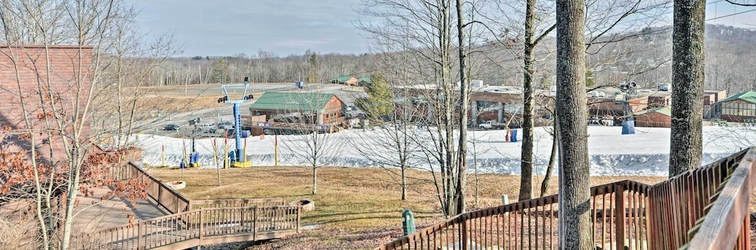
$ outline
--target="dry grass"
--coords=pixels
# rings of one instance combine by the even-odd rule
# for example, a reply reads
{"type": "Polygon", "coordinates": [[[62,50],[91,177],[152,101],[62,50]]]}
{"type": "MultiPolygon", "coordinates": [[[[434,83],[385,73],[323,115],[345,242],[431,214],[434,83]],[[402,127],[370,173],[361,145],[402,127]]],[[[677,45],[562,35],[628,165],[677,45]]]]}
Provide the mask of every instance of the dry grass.
{"type": "Polygon", "coordinates": [[[137,104],[139,113],[146,113],[152,111],[175,112],[179,113],[188,112],[210,108],[216,108],[223,107],[224,103],[217,103],[218,96],[191,96],[183,97],[179,96],[171,97],[165,97],[147,96],[140,99],[137,104]]]}
{"type": "Polygon", "coordinates": [[[39,249],[40,245],[40,239],[36,238],[38,229],[33,221],[21,220],[14,220],[4,217],[0,217],[0,240],[0,246],[3,246],[3,249],[30,250],[35,249],[39,249]]]}
{"type": "MultiPolygon", "coordinates": [[[[409,187],[407,201],[401,201],[401,191],[396,171],[390,171],[378,168],[355,168],[327,167],[318,169],[318,195],[311,195],[312,169],[303,167],[256,167],[249,169],[226,169],[221,171],[223,186],[217,186],[216,169],[185,170],[182,175],[181,170],[158,169],[150,170],[152,174],[166,181],[182,180],[187,182],[187,188],[179,191],[192,199],[251,198],[284,197],[288,201],[310,198],[315,202],[315,211],[302,214],[303,225],[318,225],[318,230],[307,231],[304,235],[262,247],[283,248],[289,249],[308,248],[316,245],[328,248],[371,248],[398,236],[401,232],[401,214],[404,209],[411,209],[415,215],[418,226],[429,225],[443,220],[429,173],[421,171],[408,171],[409,187]]],[[[519,176],[488,174],[478,177],[478,205],[475,204],[475,175],[468,178],[468,209],[501,205],[501,194],[507,194],[512,202],[516,200],[519,184],[519,176]]],[[[591,177],[591,186],[629,179],[651,184],[664,180],[664,177],[591,177]]],[[[550,193],[557,192],[556,178],[552,178],[550,193]]]]}

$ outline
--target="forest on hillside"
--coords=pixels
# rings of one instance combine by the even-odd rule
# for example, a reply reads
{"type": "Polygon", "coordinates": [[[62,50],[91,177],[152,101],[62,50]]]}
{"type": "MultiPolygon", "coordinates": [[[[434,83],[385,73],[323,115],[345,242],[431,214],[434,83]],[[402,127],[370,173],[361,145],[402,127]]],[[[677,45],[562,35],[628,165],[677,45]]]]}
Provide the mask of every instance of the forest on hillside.
{"type": "MultiPolygon", "coordinates": [[[[281,56],[271,52],[261,50],[255,55],[238,54],[231,56],[213,56],[171,57],[161,62],[145,81],[150,86],[240,82],[247,75],[252,82],[282,83],[307,82],[324,83],[333,78],[345,75],[357,77],[368,76],[375,72],[381,72],[390,82],[397,73],[395,69],[382,68],[392,56],[384,56],[380,53],[346,54],[322,53],[306,50],[300,55],[281,56]]],[[[671,27],[645,28],[634,34],[621,34],[628,39],[604,45],[592,53],[588,52],[589,68],[593,74],[595,85],[614,86],[626,81],[633,81],[641,86],[653,88],[659,84],[671,82],[671,72],[672,44],[671,27]]],[[[755,30],[719,25],[708,25],[706,32],[706,89],[719,89],[734,93],[756,89],[756,73],[752,69],[756,67],[756,34],[755,30]]],[[[483,52],[471,55],[473,78],[495,86],[516,86],[522,83],[521,57],[522,51],[518,41],[503,45],[491,42],[486,44],[474,46],[474,50],[483,52]]],[[[547,90],[554,83],[555,38],[547,37],[538,49],[539,60],[536,67],[536,86],[547,90]]],[[[428,84],[419,80],[413,84],[428,84]]]]}

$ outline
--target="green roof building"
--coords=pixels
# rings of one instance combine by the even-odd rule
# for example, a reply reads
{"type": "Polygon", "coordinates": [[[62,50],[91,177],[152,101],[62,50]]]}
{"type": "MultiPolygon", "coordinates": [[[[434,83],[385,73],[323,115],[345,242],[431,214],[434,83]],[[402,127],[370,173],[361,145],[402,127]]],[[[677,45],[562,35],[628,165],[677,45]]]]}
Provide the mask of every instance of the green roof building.
{"type": "Polygon", "coordinates": [[[369,76],[365,76],[367,77],[362,77],[358,79],[359,84],[363,86],[367,84],[372,84],[372,78],[369,76]]]}
{"type": "Polygon", "coordinates": [[[350,76],[338,76],[340,77],[336,77],[329,80],[330,83],[337,84],[342,84],[346,85],[357,86],[358,82],[359,82],[358,79],[350,76]]]}
{"type": "Polygon", "coordinates": [[[255,102],[248,108],[253,116],[266,115],[265,121],[272,119],[276,122],[300,123],[324,125],[343,122],[343,103],[335,94],[312,92],[267,92],[255,100],[255,102]]]}
{"type": "Polygon", "coordinates": [[[733,95],[717,103],[720,118],[729,122],[742,122],[756,118],[756,91],[748,91],[733,95]]]}

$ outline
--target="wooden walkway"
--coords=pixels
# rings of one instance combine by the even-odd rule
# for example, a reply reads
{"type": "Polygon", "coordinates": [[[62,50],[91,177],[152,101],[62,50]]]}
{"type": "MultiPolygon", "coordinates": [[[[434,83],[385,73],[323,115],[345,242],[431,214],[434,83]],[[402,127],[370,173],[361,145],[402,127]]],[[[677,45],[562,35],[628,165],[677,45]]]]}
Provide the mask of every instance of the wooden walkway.
{"type": "Polygon", "coordinates": [[[137,178],[148,182],[147,193],[158,205],[173,214],[120,226],[72,237],[70,249],[183,249],[198,246],[213,244],[262,240],[279,238],[300,232],[301,206],[286,206],[283,198],[262,199],[199,200],[191,201],[132,163],[126,166],[115,170],[111,173],[119,179],[130,179],[137,178]]]}
{"type": "Polygon", "coordinates": [[[139,222],[133,225],[128,225],[77,236],[72,239],[72,249],[182,249],[201,245],[260,240],[279,238],[299,232],[300,213],[299,206],[276,206],[274,207],[222,208],[202,209],[176,214],[139,222]]]}

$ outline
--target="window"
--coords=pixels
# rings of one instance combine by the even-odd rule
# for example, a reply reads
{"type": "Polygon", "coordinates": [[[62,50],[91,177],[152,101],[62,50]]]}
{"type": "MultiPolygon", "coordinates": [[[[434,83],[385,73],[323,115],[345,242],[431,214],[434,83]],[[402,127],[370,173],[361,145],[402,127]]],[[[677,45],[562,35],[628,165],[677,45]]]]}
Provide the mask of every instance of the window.
{"type": "Polygon", "coordinates": [[[725,115],[737,115],[738,105],[737,103],[725,102],[726,103],[722,103],[722,114],[725,115]]]}

